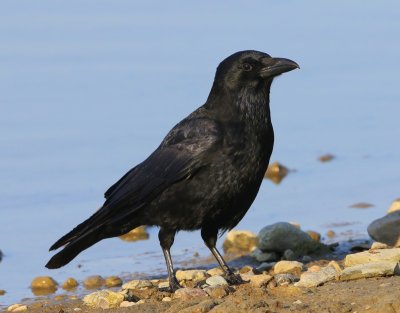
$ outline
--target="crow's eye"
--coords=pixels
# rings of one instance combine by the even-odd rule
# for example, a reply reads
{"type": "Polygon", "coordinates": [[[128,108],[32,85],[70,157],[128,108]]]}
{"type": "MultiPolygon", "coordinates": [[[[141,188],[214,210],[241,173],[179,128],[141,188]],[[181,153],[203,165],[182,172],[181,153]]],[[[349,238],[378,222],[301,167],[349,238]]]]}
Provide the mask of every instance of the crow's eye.
{"type": "Polygon", "coordinates": [[[248,63],[244,63],[242,66],[243,70],[246,71],[251,71],[252,70],[252,66],[248,63]]]}

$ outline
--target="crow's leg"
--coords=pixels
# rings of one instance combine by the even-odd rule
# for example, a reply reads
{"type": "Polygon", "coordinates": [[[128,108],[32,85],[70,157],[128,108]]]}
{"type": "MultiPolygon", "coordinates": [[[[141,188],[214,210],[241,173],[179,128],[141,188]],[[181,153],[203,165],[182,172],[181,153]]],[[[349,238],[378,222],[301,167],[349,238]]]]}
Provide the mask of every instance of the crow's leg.
{"type": "Polygon", "coordinates": [[[216,244],[218,232],[218,228],[201,228],[201,235],[206,245],[214,256],[225,273],[227,282],[232,285],[242,284],[246,282],[240,276],[235,274],[225,261],[222,256],[216,248],[216,244]]]}
{"type": "Polygon", "coordinates": [[[173,292],[181,287],[178,282],[175,276],[170,251],[170,249],[174,241],[174,239],[176,231],[170,229],[160,228],[159,234],[158,235],[160,243],[165,259],[167,267],[168,272],[169,284],[169,288],[164,289],[164,291],[168,291],[173,292]]]}

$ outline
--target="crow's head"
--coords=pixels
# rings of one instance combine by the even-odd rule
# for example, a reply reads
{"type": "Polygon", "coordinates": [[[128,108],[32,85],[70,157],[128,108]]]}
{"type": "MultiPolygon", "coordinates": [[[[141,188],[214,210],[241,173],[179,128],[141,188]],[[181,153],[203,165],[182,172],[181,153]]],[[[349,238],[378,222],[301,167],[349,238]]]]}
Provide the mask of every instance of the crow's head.
{"type": "Polygon", "coordinates": [[[217,69],[215,80],[220,87],[225,87],[231,90],[237,90],[248,87],[253,88],[271,82],[273,78],[283,73],[299,68],[299,65],[295,62],[291,60],[282,58],[274,58],[267,54],[262,52],[251,50],[241,51],[233,54],[221,62],[217,69]]]}

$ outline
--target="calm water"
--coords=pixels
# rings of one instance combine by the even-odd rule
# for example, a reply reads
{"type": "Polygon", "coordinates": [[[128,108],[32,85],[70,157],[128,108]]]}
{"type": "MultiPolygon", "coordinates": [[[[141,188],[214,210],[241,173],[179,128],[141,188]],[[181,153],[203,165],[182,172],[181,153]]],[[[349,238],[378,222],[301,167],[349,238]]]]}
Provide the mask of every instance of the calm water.
{"type": "MultiPolygon", "coordinates": [[[[217,65],[224,57],[238,50],[255,49],[296,60],[302,68],[277,79],[272,87],[271,106],[276,136],[276,144],[272,158],[297,171],[291,174],[278,186],[265,180],[253,207],[237,228],[257,231],[265,225],[279,221],[297,221],[305,229],[313,229],[325,233],[329,228],[349,237],[366,236],[366,227],[371,220],[384,214],[393,199],[400,196],[399,180],[400,50],[400,3],[396,1],[288,1],[284,3],[268,1],[217,3],[208,0],[197,4],[179,1],[138,3],[130,1],[19,1],[3,0],[0,4],[0,246],[5,255],[0,265],[0,288],[8,291],[0,300],[3,305],[31,296],[29,285],[34,276],[50,275],[60,281],[72,275],[80,280],[91,274],[107,275],[125,273],[165,273],[164,265],[153,228],[150,240],[131,244],[115,239],[105,240],[82,254],[69,265],[59,270],[49,271],[43,267],[50,255],[46,250],[55,240],[91,214],[102,204],[102,193],[126,171],[151,153],[173,125],[205,101],[217,65]],[[334,161],[324,164],[318,162],[316,157],[328,152],[338,156],[334,161]],[[347,207],[359,201],[370,202],[376,206],[363,210],[347,207]]],[[[206,256],[199,233],[179,233],[172,251],[175,258],[180,261],[191,258],[195,250],[206,256]]]]}

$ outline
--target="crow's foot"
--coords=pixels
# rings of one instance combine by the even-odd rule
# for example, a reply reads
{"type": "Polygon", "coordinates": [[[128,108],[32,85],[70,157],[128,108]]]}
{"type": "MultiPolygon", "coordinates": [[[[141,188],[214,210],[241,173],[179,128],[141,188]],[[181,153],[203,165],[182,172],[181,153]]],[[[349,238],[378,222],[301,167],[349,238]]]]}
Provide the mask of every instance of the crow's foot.
{"type": "Polygon", "coordinates": [[[243,280],[239,274],[235,274],[232,272],[227,274],[226,274],[225,278],[229,285],[238,285],[243,284],[249,282],[244,280],[243,280]]]}

